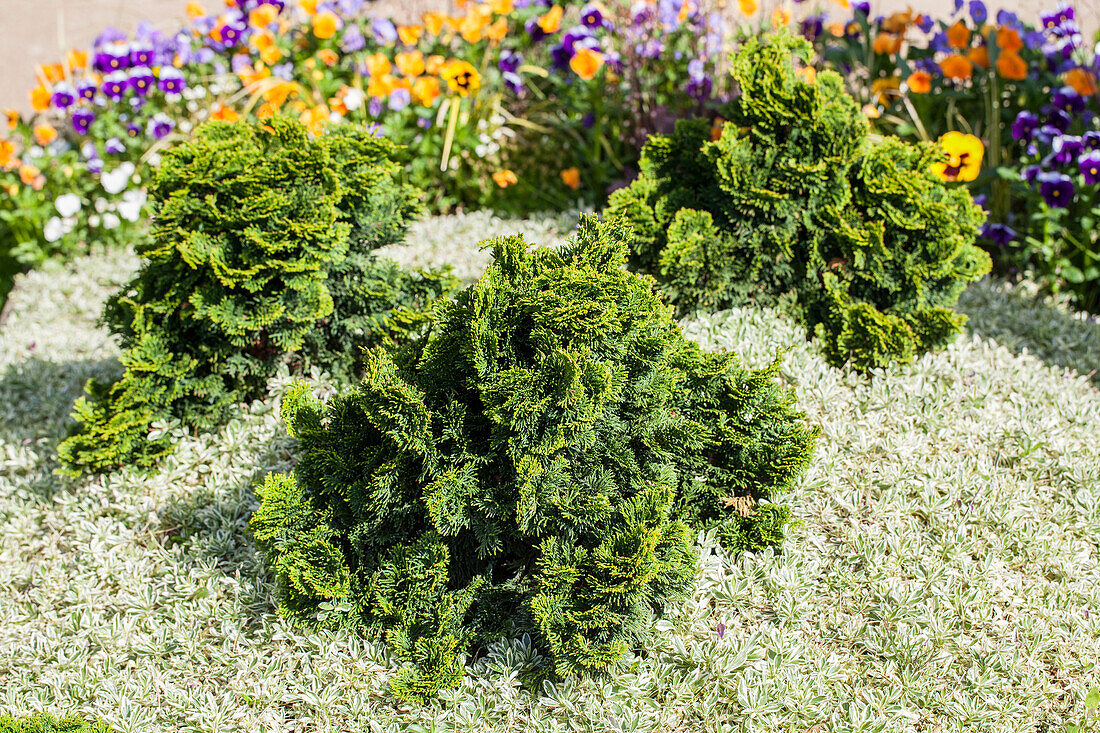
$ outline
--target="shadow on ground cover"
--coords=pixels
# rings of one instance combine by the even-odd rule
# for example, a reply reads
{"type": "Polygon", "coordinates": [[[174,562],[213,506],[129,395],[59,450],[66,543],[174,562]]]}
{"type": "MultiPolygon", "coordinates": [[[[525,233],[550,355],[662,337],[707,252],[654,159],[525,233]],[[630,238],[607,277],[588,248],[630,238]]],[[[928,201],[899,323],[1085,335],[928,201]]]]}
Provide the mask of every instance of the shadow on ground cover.
{"type": "Polygon", "coordinates": [[[65,435],[71,421],[70,414],[74,400],[81,395],[85,384],[89,378],[115,379],[122,370],[117,358],[105,358],[57,362],[38,357],[33,357],[7,365],[0,376],[0,445],[11,445],[11,451],[22,459],[9,460],[0,474],[34,476],[24,483],[33,492],[44,497],[51,496],[65,481],[53,473],[57,467],[56,445],[65,435]]]}
{"type": "Polygon", "coordinates": [[[1100,321],[1096,316],[1074,312],[1061,301],[1038,293],[1035,288],[1024,284],[1015,285],[992,278],[986,278],[966,289],[959,301],[958,310],[969,316],[968,327],[971,332],[985,339],[993,340],[1016,354],[1030,353],[1053,367],[1073,369],[1091,380],[1093,384],[1100,386],[1100,321]]]}

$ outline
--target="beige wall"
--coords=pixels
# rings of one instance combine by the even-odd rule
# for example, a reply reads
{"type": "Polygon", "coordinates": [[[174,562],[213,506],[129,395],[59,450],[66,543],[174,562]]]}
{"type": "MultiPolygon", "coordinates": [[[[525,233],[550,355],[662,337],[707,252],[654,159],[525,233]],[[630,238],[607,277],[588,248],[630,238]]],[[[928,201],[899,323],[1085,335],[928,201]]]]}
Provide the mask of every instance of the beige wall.
{"type": "MultiPolygon", "coordinates": [[[[130,32],[141,19],[149,19],[165,30],[177,29],[183,20],[185,0],[0,0],[0,108],[15,107],[29,109],[28,92],[35,85],[34,65],[60,61],[63,48],[85,48],[104,27],[112,25],[130,32]]],[[[380,0],[374,4],[378,12],[406,18],[415,17],[428,7],[451,11],[455,0],[380,0]]],[[[1033,18],[1039,9],[1054,4],[1055,0],[1044,2],[1017,0],[986,0],[992,12],[1002,6],[1020,12],[1025,19],[1033,18]]],[[[953,6],[953,0],[927,0],[913,4],[916,11],[945,15],[953,6]]],[[[1078,0],[1077,5],[1085,17],[1086,29],[1095,29],[1100,0],[1078,0]]],[[[904,0],[872,0],[873,12],[883,13],[906,7],[904,0]]],[[[222,0],[203,0],[211,9],[222,0]]],[[[767,0],[763,12],[781,0],[767,0]]],[[[736,7],[736,3],[727,0],[726,4],[736,7]]]]}

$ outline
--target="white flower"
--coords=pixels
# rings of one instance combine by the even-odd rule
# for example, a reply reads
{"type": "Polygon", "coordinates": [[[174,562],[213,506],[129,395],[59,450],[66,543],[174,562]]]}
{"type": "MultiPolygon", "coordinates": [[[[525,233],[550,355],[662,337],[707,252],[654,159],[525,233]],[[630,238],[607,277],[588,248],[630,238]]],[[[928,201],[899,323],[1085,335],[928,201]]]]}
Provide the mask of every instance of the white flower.
{"type": "Polygon", "coordinates": [[[117,210],[120,216],[124,219],[131,222],[137,221],[140,216],[141,210],[146,200],[146,196],[145,192],[139,189],[132,189],[125,192],[122,197],[122,201],[117,206],[117,210]]]}
{"type": "Polygon", "coordinates": [[[350,111],[354,111],[361,108],[365,100],[365,93],[360,89],[350,86],[345,94],[343,102],[346,108],[350,111]]]}
{"type": "Polygon", "coordinates": [[[108,206],[108,201],[101,197],[96,199],[94,203],[94,207],[97,212],[101,213],[107,210],[108,206]]]}
{"type": "Polygon", "coordinates": [[[80,197],[72,193],[68,193],[57,197],[55,200],[55,208],[62,217],[73,217],[81,208],[81,201],[80,197]]]}
{"type": "Polygon", "coordinates": [[[96,227],[100,225],[101,217],[97,214],[93,214],[88,217],[88,224],[92,227],[96,227]]]}
{"type": "Polygon", "coordinates": [[[126,189],[135,169],[134,165],[128,161],[122,163],[113,171],[109,173],[106,172],[101,175],[101,184],[108,193],[116,194],[126,189]]]}
{"type": "Polygon", "coordinates": [[[43,232],[44,239],[48,242],[57,242],[64,234],[64,223],[57,217],[52,217],[45,225],[43,232]]]}
{"type": "Polygon", "coordinates": [[[115,213],[108,212],[103,215],[103,224],[104,228],[110,230],[118,227],[121,223],[119,218],[115,213]]]}

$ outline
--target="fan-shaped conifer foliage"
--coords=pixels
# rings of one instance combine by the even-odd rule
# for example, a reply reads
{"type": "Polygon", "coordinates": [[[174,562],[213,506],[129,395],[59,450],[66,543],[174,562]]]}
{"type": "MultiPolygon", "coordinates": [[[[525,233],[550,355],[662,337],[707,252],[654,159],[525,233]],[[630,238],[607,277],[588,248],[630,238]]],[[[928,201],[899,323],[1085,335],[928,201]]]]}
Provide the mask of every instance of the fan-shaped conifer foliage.
{"type": "Polygon", "coordinates": [[[713,529],[731,552],[778,544],[790,512],[767,497],[790,486],[808,464],[816,432],[805,426],[791,391],[776,382],[777,365],[752,371],[731,353],[706,353],[684,338],[650,278],[625,271],[628,230],[585,217],[574,240],[560,250],[530,250],[519,236],[492,241],[494,260],[478,283],[437,305],[430,331],[400,352],[369,351],[361,384],[321,405],[303,382],[283,397],[282,412],[290,433],[300,439],[300,460],[292,475],[269,475],[258,491],[262,501],[250,524],[277,577],[283,614],[310,624],[322,623],[317,610],[326,605],[325,623],[365,627],[380,634],[405,667],[391,685],[398,698],[422,699],[459,682],[462,674],[460,656],[509,629],[527,630],[550,655],[554,673],[564,676],[606,668],[636,645],[654,614],[689,588],[695,569],[693,543],[698,529],[713,529]]]}
{"type": "Polygon", "coordinates": [[[453,283],[440,273],[411,274],[370,251],[399,240],[419,206],[419,192],[396,182],[395,145],[354,127],[338,128],[315,140],[298,121],[280,118],[256,125],[211,122],[198,129],[192,139],[166,152],[150,189],[155,211],[151,242],[137,249],[144,262],[132,281],[108,301],[102,320],[120,338],[125,375],[115,384],[90,384],[74,409],[76,432],[59,446],[60,457],[70,470],[108,470],[126,464],[147,466],[172,449],[167,438],[149,440],[150,426],[155,421],[173,417],[189,427],[210,427],[223,421],[234,404],[261,396],[267,381],[283,362],[298,367],[313,363],[351,382],[363,347],[400,342],[425,321],[432,302],[453,283]]]}
{"type": "Polygon", "coordinates": [[[990,270],[989,256],[973,243],[983,216],[964,188],[949,188],[929,171],[939,153],[930,145],[914,145],[872,135],[857,103],[844,90],[840,76],[829,70],[813,76],[797,71],[795,62],[807,59],[811,49],[805,41],[781,35],[748,41],[733,60],[732,72],[741,94],[728,105],[720,138],[712,141],[711,124],[702,120],[679,121],[672,136],[652,136],[643,149],[640,177],[630,186],[612,194],[606,214],[627,219],[637,230],[629,266],[654,275],[680,314],[753,303],[789,308],[816,335],[829,361],[837,365],[847,362],[860,370],[902,361],[947,344],[962,327],[965,317],[951,310],[963,288],[990,270]]]}

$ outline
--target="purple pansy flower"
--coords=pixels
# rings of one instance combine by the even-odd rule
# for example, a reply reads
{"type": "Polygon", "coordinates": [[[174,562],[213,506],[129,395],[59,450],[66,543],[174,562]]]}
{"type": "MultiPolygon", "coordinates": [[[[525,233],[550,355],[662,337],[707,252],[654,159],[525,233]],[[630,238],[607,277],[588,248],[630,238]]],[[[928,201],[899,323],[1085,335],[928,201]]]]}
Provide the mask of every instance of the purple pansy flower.
{"type": "Polygon", "coordinates": [[[970,0],[969,5],[969,9],[970,15],[975,24],[980,27],[985,23],[988,17],[988,12],[986,7],[982,0],[970,0]]]}
{"type": "Polygon", "coordinates": [[[1081,136],[1067,135],[1061,135],[1054,139],[1052,143],[1052,158],[1058,165],[1070,165],[1074,163],[1078,155],[1083,150],[1083,144],[1081,136]]]}
{"type": "Polygon", "coordinates": [[[358,24],[350,21],[345,27],[340,43],[341,50],[345,53],[354,53],[364,49],[366,46],[366,40],[358,24]]]}
{"type": "Polygon", "coordinates": [[[147,134],[158,140],[162,139],[172,131],[173,127],[173,122],[165,113],[157,113],[150,118],[147,124],[147,134]]]}
{"type": "Polygon", "coordinates": [[[824,29],[823,24],[823,19],[821,15],[810,15],[801,21],[800,28],[801,35],[810,41],[814,41],[822,35],[824,29]]]}
{"type": "Polygon", "coordinates": [[[505,71],[502,75],[505,84],[514,95],[519,95],[523,92],[524,86],[522,78],[518,73],[505,71]]]}
{"type": "Polygon", "coordinates": [[[518,68],[523,62],[523,58],[521,54],[510,49],[506,49],[501,52],[498,62],[498,67],[502,72],[509,73],[513,73],[517,72],[518,68]]]}
{"type": "Polygon", "coordinates": [[[532,17],[525,22],[525,30],[532,42],[536,43],[544,39],[547,35],[538,24],[538,18],[532,17]]]}
{"type": "Polygon", "coordinates": [[[96,51],[93,62],[93,67],[102,73],[109,73],[123,70],[131,67],[129,47],[126,43],[107,43],[96,51]]]}
{"type": "Polygon", "coordinates": [[[398,39],[398,35],[397,30],[393,22],[385,18],[375,18],[372,23],[372,31],[375,38],[376,42],[382,45],[393,45],[398,39]]]}
{"type": "Polygon", "coordinates": [[[391,92],[389,96],[388,103],[389,108],[394,111],[399,111],[405,109],[411,102],[411,94],[409,90],[403,87],[398,87],[391,92]]]}
{"type": "Polygon", "coordinates": [[[95,82],[87,79],[83,79],[77,83],[76,89],[80,98],[87,101],[94,101],[97,89],[95,82]]]}
{"type": "Polygon", "coordinates": [[[67,83],[61,82],[54,87],[51,99],[53,106],[63,110],[74,104],[77,98],[77,90],[67,83]]]}
{"type": "MultiPolygon", "coordinates": [[[[870,4],[869,0],[855,0],[852,4],[852,8],[855,14],[861,14],[865,16],[868,16],[870,12],[870,4]]],[[[959,3],[961,0],[957,0],[959,3]]]]}
{"type": "Polygon", "coordinates": [[[93,158],[87,162],[86,166],[88,171],[94,174],[98,174],[102,172],[104,166],[102,160],[98,158],[93,158]]]}
{"type": "Polygon", "coordinates": [[[141,134],[142,130],[141,126],[136,123],[130,122],[126,128],[127,132],[130,137],[136,137],[141,134]]]}
{"type": "Polygon", "coordinates": [[[71,116],[71,120],[74,131],[80,134],[86,134],[90,128],[95,119],[95,114],[91,110],[81,107],[73,111],[71,116]]]}
{"type": "Polygon", "coordinates": [[[1085,110],[1085,99],[1072,87],[1068,86],[1064,86],[1054,92],[1051,99],[1052,106],[1071,114],[1078,114],[1085,110]]]}
{"type": "Polygon", "coordinates": [[[1067,175],[1057,172],[1041,172],[1035,177],[1040,186],[1040,192],[1047,205],[1053,208],[1065,208],[1071,203],[1074,192],[1074,186],[1072,181],[1067,175]]]}
{"type": "Polygon", "coordinates": [[[129,86],[129,77],[127,73],[123,71],[119,71],[111,73],[104,77],[102,87],[104,94],[113,101],[119,101],[123,96],[129,86]]]}
{"type": "Polygon", "coordinates": [[[1006,246],[1018,237],[1018,233],[1006,224],[999,223],[985,224],[979,233],[979,237],[986,239],[1001,247],[1006,246]]]}
{"type": "Polygon", "coordinates": [[[158,86],[163,93],[168,94],[181,94],[186,85],[183,74],[177,69],[170,66],[160,68],[159,75],[158,86]]]}
{"type": "Polygon", "coordinates": [[[1017,140],[1029,139],[1034,131],[1039,128],[1039,121],[1037,115],[1027,110],[1023,110],[1017,116],[1011,127],[1012,137],[1017,140]]]}
{"type": "Polygon", "coordinates": [[[1078,161],[1079,170],[1083,177],[1084,181],[1087,185],[1093,185],[1100,182],[1100,151],[1093,150],[1082,155],[1078,161]]]}
{"type": "Polygon", "coordinates": [[[611,24],[604,17],[601,7],[595,3],[589,3],[582,8],[581,13],[581,22],[584,26],[595,29],[604,27],[611,24]]]}
{"type": "Polygon", "coordinates": [[[104,148],[106,153],[116,155],[124,153],[127,149],[120,139],[116,137],[113,137],[104,142],[104,148]]]}
{"type": "Polygon", "coordinates": [[[153,88],[156,80],[151,70],[147,67],[134,67],[131,71],[129,77],[129,86],[137,95],[144,96],[153,88]]]}
{"type": "Polygon", "coordinates": [[[130,64],[133,66],[140,66],[151,67],[156,63],[155,50],[152,44],[145,42],[131,44],[130,50],[130,64]]]}

